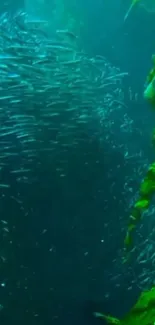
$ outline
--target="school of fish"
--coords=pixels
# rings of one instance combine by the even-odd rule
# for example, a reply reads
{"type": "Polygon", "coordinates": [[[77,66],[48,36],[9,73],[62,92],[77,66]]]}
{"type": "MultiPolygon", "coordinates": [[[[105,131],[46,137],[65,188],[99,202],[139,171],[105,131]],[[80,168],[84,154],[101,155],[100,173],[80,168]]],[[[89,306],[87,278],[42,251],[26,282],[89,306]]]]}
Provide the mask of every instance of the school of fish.
{"type": "MultiPolygon", "coordinates": [[[[23,12],[18,12],[13,19],[5,12],[0,18],[0,72],[1,76],[0,81],[0,118],[1,122],[0,135],[0,167],[2,171],[9,164],[11,167],[10,173],[18,175],[17,180],[26,182],[32,166],[32,160],[39,154],[47,152],[53,156],[55,152],[64,152],[66,148],[72,146],[76,147],[82,139],[82,133],[90,129],[94,128],[96,133],[100,133],[103,126],[106,122],[111,111],[125,107],[121,85],[122,79],[128,73],[121,73],[119,69],[111,66],[107,60],[103,57],[98,56],[94,58],[90,58],[82,51],[77,51],[77,37],[72,33],[66,30],[57,30],[51,39],[42,27],[46,22],[29,20],[27,14],[23,12]]],[[[0,187],[3,188],[11,186],[2,181],[0,187]]]]}
{"type": "MultiPolygon", "coordinates": [[[[88,158],[84,149],[82,154],[83,142],[88,147],[89,138],[95,137],[103,148],[103,142],[107,142],[112,149],[122,153],[126,166],[135,163],[132,178],[126,175],[124,185],[124,196],[128,201],[133,200],[133,189],[131,185],[133,179],[142,178],[144,169],[148,167],[148,160],[143,152],[139,148],[139,141],[136,145],[136,139],[143,136],[134,125],[133,120],[128,116],[122,82],[128,73],[121,72],[119,68],[113,67],[106,58],[101,56],[89,57],[85,52],[78,48],[78,37],[68,30],[57,30],[49,37],[45,26],[47,22],[38,20],[30,20],[26,13],[18,12],[13,19],[5,12],[0,18],[0,119],[1,123],[0,132],[0,166],[1,178],[0,185],[1,195],[5,195],[10,188],[12,180],[17,184],[31,184],[37,180],[42,168],[42,161],[46,162],[46,169],[49,161],[49,168],[53,167],[61,179],[65,179],[69,156],[69,152],[78,152],[83,159],[84,164],[88,165],[88,158]],[[134,148],[128,139],[129,135],[134,135],[135,131],[135,141],[134,148]],[[117,124],[117,136],[115,128],[117,124]]],[[[154,246],[149,239],[142,241],[141,245],[136,247],[133,253],[136,257],[135,268],[137,264],[145,266],[140,273],[133,268],[120,265],[120,256],[112,261],[112,270],[105,270],[116,291],[122,284],[122,272],[127,279],[132,275],[132,280],[128,289],[130,291],[135,284],[141,287],[152,284],[153,278],[151,274],[154,263],[154,246]],[[153,264],[148,265],[148,254],[153,264]]],[[[6,220],[1,219],[1,225],[6,237],[9,232],[9,227],[6,220]]],[[[121,165],[116,163],[116,170],[109,170],[109,179],[113,178],[113,174],[121,172],[121,165]]],[[[22,201],[19,194],[16,198],[11,194],[11,200],[15,200],[22,208],[22,201]]],[[[111,193],[117,193],[117,182],[113,182],[111,186],[111,193]]],[[[137,102],[137,96],[133,98],[131,89],[129,89],[129,101],[137,102]]],[[[124,215],[119,221],[119,229],[124,227],[124,215]]],[[[5,255],[1,254],[1,261],[5,262],[5,255]]],[[[108,290],[105,294],[105,298],[109,297],[108,290]]],[[[105,240],[101,239],[101,246],[105,240]]],[[[107,229],[111,230],[108,223],[107,229]]],[[[155,231],[154,227],[151,234],[155,231]]],[[[104,213],[106,213],[106,204],[104,213]]]]}

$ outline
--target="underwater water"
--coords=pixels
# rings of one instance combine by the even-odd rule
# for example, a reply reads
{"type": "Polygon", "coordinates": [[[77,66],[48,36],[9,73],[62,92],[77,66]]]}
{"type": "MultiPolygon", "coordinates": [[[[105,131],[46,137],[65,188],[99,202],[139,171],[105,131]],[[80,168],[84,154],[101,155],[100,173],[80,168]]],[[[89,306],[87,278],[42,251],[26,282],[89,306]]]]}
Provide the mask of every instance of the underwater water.
{"type": "Polygon", "coordinates": [[[130,5],[130,1],[114,0],[79,1],[75,0],[7,0],[0,5],[0,176],[0,318],[2,324],[65,324],[84,325],[99,324],[100,320],[93,317],[93,311],[99,311],[121,317],[128,311],[135,302],[140,292],[154,286],[155,242],[155,210],[153,202],[137,228],[130,263],[122,264],[125,235],[131,208],[137,197],[140,183],[154,157],[154,150],[151,140],[152,131],[154,126],[154,112],[143,97],[143,93],[147,75],[152,63],[151,58],[154,53],[155,13],[143,8],[145,4],[135,7],[124,23],[124,17],[130,5]]]}

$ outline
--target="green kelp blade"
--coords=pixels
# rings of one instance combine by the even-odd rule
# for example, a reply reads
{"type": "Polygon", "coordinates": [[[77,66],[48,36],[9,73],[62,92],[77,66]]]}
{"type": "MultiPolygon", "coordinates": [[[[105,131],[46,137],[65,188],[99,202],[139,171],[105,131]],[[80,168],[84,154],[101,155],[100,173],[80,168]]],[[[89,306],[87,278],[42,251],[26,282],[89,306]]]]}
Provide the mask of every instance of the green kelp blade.
{"type": "Polygon", "coordinates": [[[138,299],[136,303],[131,309],[121,320],[121,325],[153,325],[155,322],[155,287],[154,287],[150,290],[142,292],[138,299]]]}

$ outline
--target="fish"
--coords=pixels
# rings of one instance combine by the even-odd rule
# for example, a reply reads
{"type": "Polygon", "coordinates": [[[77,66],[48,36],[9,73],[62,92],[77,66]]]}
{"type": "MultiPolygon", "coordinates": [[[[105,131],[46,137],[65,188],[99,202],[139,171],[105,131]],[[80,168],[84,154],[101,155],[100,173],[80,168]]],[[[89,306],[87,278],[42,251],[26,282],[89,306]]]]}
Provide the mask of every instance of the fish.
{"type": "MultiPolygon", "coordinates": [[[[65,179],[68,171],[67,162],[67,152],[75,152],[80,147],[86,145],[86,139],[94,137],[101,138],[103,124],[110,119],[111,112],[126,108],[124,101],[123,79],[128,77],[128,72],[121,71],[119,67],[113,66],[106,58],[99,55],[92,57],[87,54],[77,43],[79,36],[67,29],[57,29],[48,34],[47,21],[31,20],[26,12],[18,11],[12,18],[8,12],[0,16],[0,118],[1,122],[0,135],[0,163],[1,181],[0,190],[6,191],[10,189],[9,178],[5,179],[5,171],[9,169],[10,180],[14,179],[17,184],[22,183],[26,186],[38,180],[38,169],[52,161],[55,161],[57,177],[65,179]]],[[[83,157],[87,166],[87,155],[83,152],[83,157]]],[[[110,129],[112,124],[108,122],[106,127],[110,129]]]]}
{"type": "Polygon", "coordinates": [[[134,7],[136,7],[134,6],[138,4],[136,3],[138,3],[142,0],[132,0],[131,4],[127,12],[126,13],[124,19],[124,23],[126,21],[134,7]]]}

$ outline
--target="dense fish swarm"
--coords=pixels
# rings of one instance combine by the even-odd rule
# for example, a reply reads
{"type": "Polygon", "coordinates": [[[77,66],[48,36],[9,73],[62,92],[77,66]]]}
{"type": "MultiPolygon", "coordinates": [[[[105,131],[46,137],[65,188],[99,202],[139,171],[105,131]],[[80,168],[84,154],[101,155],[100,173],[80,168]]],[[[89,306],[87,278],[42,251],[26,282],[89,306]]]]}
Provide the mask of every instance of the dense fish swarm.
{"type": "MultiPolygon", "coordinates": [[[[100,244],[105,246],[105,253],[107,257],[107,247],[111,247],[111,237],[114,244],[119,241],[112,236],[118,229],[119,237],[126,227],[126,219],[124,215],[117,216],[116,225],[113,232],[107,211],[111,211],[111,207],[117,202],[120,207],[123,203],[119,199],[119,190],[123,192],[127,213],[129,209],[129,202],[133,203],[135,191],[134,183],[142,179],[144,171],[148,165],[148,159],[143,151],[139,149],[139,137],[141,141],[142,134],[129,115],[125,101],[122,80],[128,73],[121,73],[119,69],[114,67],[102,56],[90,57],[78,48],[78,38],[68,30],[58,30],[49,37],[44,26],[47,22],[41,21],[30,21],[26,13],[20,12],[13,19],[6,13],[0,17],[0,115],[1,126],[0,131],[0,164],[1,180],[0,184],[1,198],[1,209],[6,211],[6,205],[12,201],[20,207],[26,217],[29,213],[22,202],[27,200],[26,194],[23,199],[21,188],[26,187],[35,182],[42,182],[41,176],[46,172],[52,184],[53,179],[49,177],[52,169],[59,179],[64,180],[68,171],[72,168],[71,164],[78,160],[79,164],[85,172],[91,158],[95,159],[93,149],[89,144],[94,138],[101,149],[97,157],[100,158],[105,149],[104,143],[108,144],[111,160],[111,150],[120,154],[119,159],[114,158],[115,166],[107,168],[107,178],[110,184],[111,202],[106,201],[109,192],[103,189],[102,177],[96,191],[102,198],[104,207],[102,213],[107,221],[105,225],[106,233],[100,244]],[[131,177],[127,172],[124,177],[124,184],[118,188],[118,178],[122,179],[122,171],[132,165],[131,177]],[[120,155],[122,159],[120,164],[120,155]]],[[[126,290],[130,291],[135,286],[146,288],[153,283],[154,267],[155,261],[153,237],[155,230],[152,226],[148,240],[142,238],[140,228],[139,232],[141,240],[133,250],[134,264],[122,265],[121,261],[122,253],[122,246],[117,256],[112,261],[109,268],[104,268],[103,276],[107,277],[109,281],[105,287],[105,298],[110,298],[109,283],[117,296],[121,286],[125,283],[131,283],[126,290]]],[[[10,246],[12,242],[9,236],[9,223],[2,215],[1,224],[4,247],[8,237],[10,246]]],[[[6,253],[2,249],[0,257],[4,264],[8,257],[6,253]]],[[[136,102],[138,97],[133,98],[131,89],[129,89],[129,101],[136,102]]],[[[110,166],[108,153],[105,157],[105,162],[110,166]]],[[[96,159],[96,165],[101,175],[99,161],[96,159]]],[[[54,251],[53,247],[48,251],[54,251]]]]}
{"type": "MultiPolygon", "coordinates": [[[[125,106],[121,85],[122,77],[128,73],[120,73],[119,69],[112,67],[105,58],[98,56],[94,58],[90,58],[84,53],[77,50],[77,39],[75,35],[67,30],[57,30],[51,40],[43,29],[39,28],[46,22],[38,21],[30,21],[25,13],[20,12],[12,19],[6,12],[0,19],[0,42],[1,46],[0,57],[0,71],[1,75],[0,84],[0,117],[1,121],[0,138],[0,148],[1,168],[8,163],[8,159],[15,159],[10,172],[18,174],[18,180],[27,181],[27,175],[32,166],[32,160],[36,158],[37,154],[44,152],[51,153],[53,157],[55,152],[65,152],[68,147],[77,147],[82,140],[82,136],[83,132],[94,132],[99,133],[109,123],[108,119],[110,112],[121,108],[125,106]]],[[[1,184],[0,187],[6,187],[10,184],[1,184]]],[[[59,173],[64,176],[63,172],[59,173]]]]}

